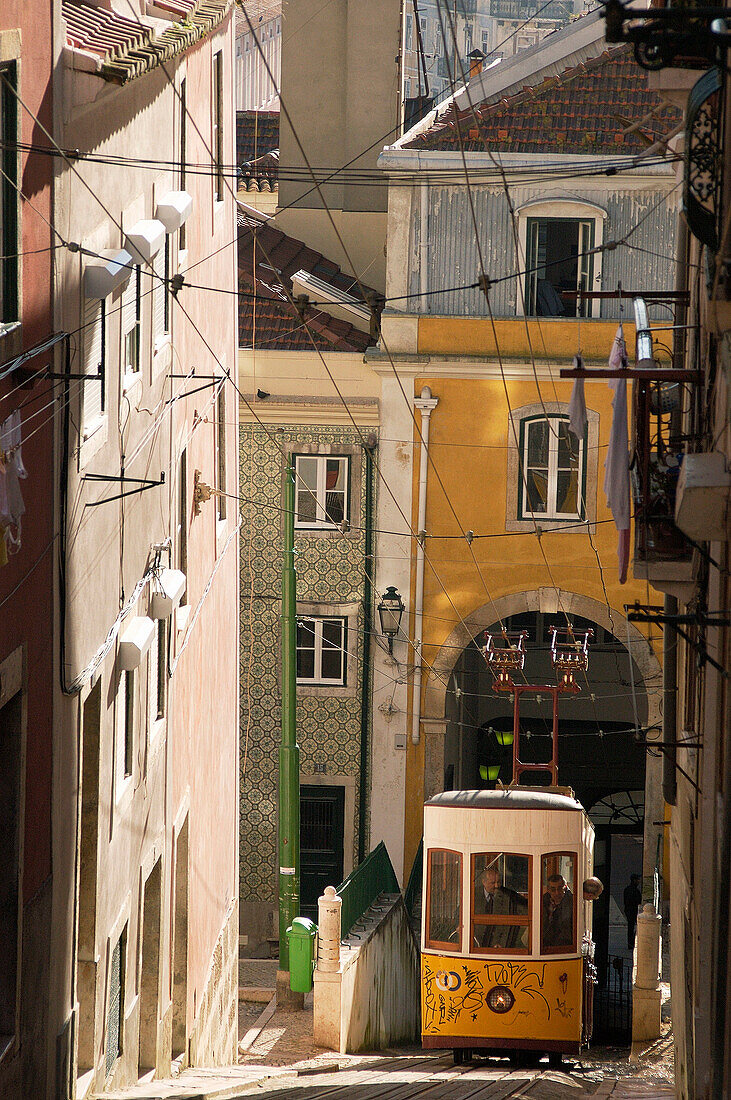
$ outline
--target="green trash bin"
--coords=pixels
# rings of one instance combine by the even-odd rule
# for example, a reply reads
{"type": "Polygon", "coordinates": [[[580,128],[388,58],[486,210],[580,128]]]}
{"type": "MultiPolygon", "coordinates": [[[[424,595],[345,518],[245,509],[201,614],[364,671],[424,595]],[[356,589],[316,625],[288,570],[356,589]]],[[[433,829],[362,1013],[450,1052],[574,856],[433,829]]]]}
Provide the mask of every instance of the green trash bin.
{"type": "Polygon", "coordinates": [[[315,943],[317,928],[313,921],[304,917],[296,917],[287,931],[289,954],[290,976],[290,987],[292,991],[307,993],[313,988],[313,973],[315,962],[315,943]]]}

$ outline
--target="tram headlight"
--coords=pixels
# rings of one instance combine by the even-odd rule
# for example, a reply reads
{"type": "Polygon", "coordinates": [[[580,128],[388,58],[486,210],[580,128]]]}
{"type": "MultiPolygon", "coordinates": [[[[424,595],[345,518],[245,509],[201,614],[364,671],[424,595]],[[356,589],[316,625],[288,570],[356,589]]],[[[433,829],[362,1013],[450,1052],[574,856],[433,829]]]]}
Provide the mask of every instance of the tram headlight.
{"type": "Polygon", "coordinates": [[[499,1014],[507,1013],[513,1006],[515,1002],[515,998],[511,990],[504,986],[496,986],[491,989],[487,996],[487,1005],[493,1011],[499,1014]]]}

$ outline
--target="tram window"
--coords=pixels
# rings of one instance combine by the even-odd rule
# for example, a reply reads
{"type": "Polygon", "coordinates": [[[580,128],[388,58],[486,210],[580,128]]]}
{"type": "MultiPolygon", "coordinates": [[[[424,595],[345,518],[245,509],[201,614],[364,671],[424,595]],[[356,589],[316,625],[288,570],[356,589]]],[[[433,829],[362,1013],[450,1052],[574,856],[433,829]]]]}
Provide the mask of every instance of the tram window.
{"type": "Polygon", "coordinates": [[[461,941],[462,908],[461,903],[462,859],[461,853],[445,850],[433,849],[428,851],[427,912],[426,944],[431,947],[441,947],[451,950],[461,950],[461,941]]]}
{"type": "Polygon", "coordinates": [[[480,853],[472,855],[472,877],[471,942],[473,951],[488,951],[526,953],[530,950],[530,904],[531,856],[511,853],[480,853]]]}
{"type": "Polygon", "coordinates": [[[576,915],[575,876],[576,854],[557,852],[545,854],[542,858],[541,884],[542,888],[541,921],[541,953],[564,953],[576,949],[576,915]]]}

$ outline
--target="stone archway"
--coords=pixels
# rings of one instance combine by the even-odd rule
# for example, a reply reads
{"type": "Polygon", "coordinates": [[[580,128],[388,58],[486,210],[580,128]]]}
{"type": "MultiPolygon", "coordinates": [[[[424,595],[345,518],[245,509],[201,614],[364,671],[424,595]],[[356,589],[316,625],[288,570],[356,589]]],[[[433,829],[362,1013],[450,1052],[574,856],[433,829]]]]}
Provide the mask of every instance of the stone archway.
{"type": "MultiPolygon", "coordinates": [[[[579,616],[593,621],[611,633],[627,648],[642,680],[647,701],[647,728],[659,727],[661,716],[661,696],[662,668],[648,641],[633,624],[628,623],[624,614],[589,596],[565,590],[546,587],[503,596],[475,610],[458,625],[444,641],[430,670],[424,694],[421,725],[424,737],[424,797],[428,798],[443,788],[447,717],[446,704],[449,681],[460,652],[482,631],[499,621],[515,615],[538,611],[548,615],[563,614],[579,616]]],[[[645,875],[651,876],[658,830],[652,823],[661,821],[663,816],[660,753],[655,756],[648,754],[646,764],[645,803],[645,875]]]]}

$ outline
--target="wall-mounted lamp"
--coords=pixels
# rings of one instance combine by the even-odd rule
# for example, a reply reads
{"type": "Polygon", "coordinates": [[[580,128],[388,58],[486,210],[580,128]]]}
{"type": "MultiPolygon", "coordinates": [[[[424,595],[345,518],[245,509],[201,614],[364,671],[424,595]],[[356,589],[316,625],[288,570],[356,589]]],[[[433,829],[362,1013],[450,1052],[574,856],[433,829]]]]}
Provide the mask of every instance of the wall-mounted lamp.
{"type": "Polygon", "coordinates": [[[393,640],[398,635],[401,621],[405,608],[400,595],[394,586],[388,586],[377,607],[380,620],[382,634],[387,638],[389,654],[393,655],[393,640]]]}

